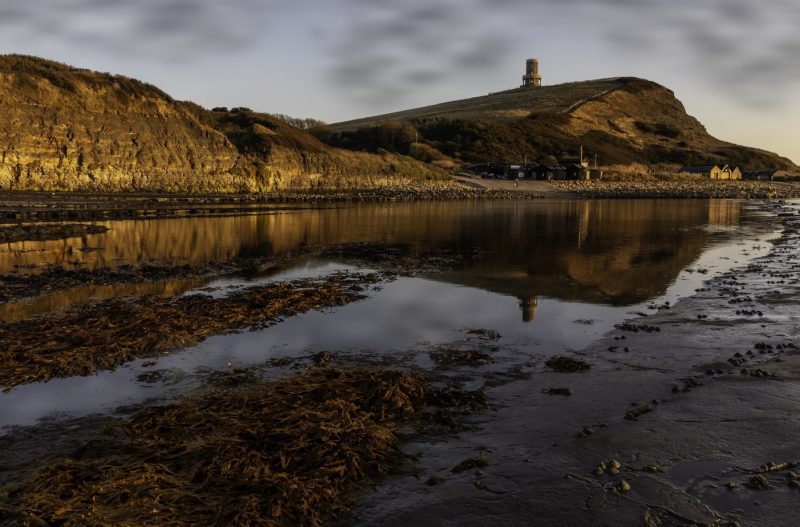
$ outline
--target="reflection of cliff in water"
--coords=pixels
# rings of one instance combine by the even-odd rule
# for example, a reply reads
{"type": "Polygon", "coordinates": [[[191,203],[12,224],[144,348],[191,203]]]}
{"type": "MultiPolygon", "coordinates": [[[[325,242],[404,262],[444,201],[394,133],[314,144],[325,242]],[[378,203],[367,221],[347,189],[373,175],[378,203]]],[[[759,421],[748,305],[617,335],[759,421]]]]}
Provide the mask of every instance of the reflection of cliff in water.
{"type": "Polygon", "coordinates": [[[698,258],[709,243],[710,231],[739,224],[740,203],[729,201],[599,201],[563,202],[554,210],[524,210],[506,218],[494,217],[480,247],[491,252],[488,258],[478,260],[464,268],[442,274],[433,278],[515,296],[519,299],[524,321],[534,319],[538,295],[567,300],[618,305],[632,305],[663,294],[680,272],[698,258]],[[510,232],[510,241],[499,236],[510,232]]]}
{"type": "Polygon", "coordinates": [[[697,258],[708,242],[708,223],[725,225],[738,223],[739,203],[722,201],[633,201],[519,202],[427,202],[384,205],[376,204],[300,210],[259,215],[105,222],[112,229],[105,234],[58,241],[13,243],[0,246],[0,274],[45,265],[93,269],[165,261],[175,264],[200,264],[243,257],[275,256],[290,253],[301,247],[317,247],[366,241],[406,246],[412,251],[449,249],[469,257],[464,265],[437,278],[528,299],[526,309],[533,314],[531,299],[538,295],[577,300],[625,304],[661,294],[681,269],[697,258]]]}

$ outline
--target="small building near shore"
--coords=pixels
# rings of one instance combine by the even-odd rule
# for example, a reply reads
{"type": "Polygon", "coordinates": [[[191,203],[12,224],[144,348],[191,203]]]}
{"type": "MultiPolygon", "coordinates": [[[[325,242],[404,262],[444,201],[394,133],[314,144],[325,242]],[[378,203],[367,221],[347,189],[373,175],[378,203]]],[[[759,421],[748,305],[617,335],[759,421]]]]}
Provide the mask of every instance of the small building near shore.
{"type": "Polygon", "coordinates": [[[483,178],[512,179],[535,178],[536,170],[539,166],[537,163],[517,164],[499,163],[476,163],[463,166],[463,169],[466,173],[476,175],[483,178]]]}
{"type": "Polygon", "coordinates": [[[561,165],[539,165],[535,171],[537,180],[565,180],[567,177],[567,168],[561,165]]]}
{"type": "Polygon", "coordinates": [[[737,167],[732,168],[728,165],[724,165],[721,167],[717,165],[701,165],[699,166],[686,166],[681,168],[680,172],[692,174],[707,178],[707,179],[730,180],[738,180],[742,179],[742,171],[737,167]]]}
{"type": "Polygon", "coordinates": [[[709,179],[719,179],[723,169],[716,165],[700,165],[698,166],[685,166],[680,169],[680,172],[692,174],[708,178],[709,179]]]}
{"type": "Polygon", "coordinates": [[[588,168],[582,164],[573,163],[565,166],[566,172],[566,179],[571,180],[590,180],[590,172],[588,168]]]}
{"type": "Polygon", "coordinates": [[[742,174],[742,179],[746,180],[755,181],[774,181],[776,170],[765,170],[761,171],[747,171],[742,174]]]}

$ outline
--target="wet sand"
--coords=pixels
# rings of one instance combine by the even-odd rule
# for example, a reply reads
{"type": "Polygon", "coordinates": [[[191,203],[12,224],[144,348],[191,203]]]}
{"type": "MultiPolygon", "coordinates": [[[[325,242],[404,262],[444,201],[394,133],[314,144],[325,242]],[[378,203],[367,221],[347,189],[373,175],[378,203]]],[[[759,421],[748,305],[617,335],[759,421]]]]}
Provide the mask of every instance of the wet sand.
{"type": "Polygon", "coordinates": [[[798,478],[800,457],[797,438],[800,433],[800,342],[798,338],[800,262],[800,218],[784,216],[784,233],[770,253],[747,266],[716,277],[694,295],[629,324],[659,329],[648,331],[615,330],[574,355],[592,365],[590,371],[558,373],[544,365],[549,350],[520,349],[514,358],[487,368],[464,367],[459,375],[466,386],[485,384],[493,409],[472,419],[476,430],[439,442],[417,441],[407,449],[420,456],[420,476],[388,480],[375,491],[362,494],[355,525],[750,525],[791,526],[800,524],[798,478]],[[461,461],[482,452],[489,466],[456,474],[451,469],[461,461]],[[491,387],[497,370],[516,374],[521,379],[491,387]],[[565,397],[542,392],[551,387],[569,388],[574,394],[565,397]],[[431,475],[443,478],[442,483],[433,487],[423,484],[431,475]],[[608,474],[613,461],[619,461],[619,474],[608,474]],[[606,462],[604,475],[595,475],[599,464],[606,462]]]}

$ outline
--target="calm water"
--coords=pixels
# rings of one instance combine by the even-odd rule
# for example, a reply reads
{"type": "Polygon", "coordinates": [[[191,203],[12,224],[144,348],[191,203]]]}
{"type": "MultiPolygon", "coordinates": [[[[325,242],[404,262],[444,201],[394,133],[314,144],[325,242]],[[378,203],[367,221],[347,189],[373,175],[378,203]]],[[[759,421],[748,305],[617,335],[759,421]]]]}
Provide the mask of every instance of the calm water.
{"type": "MultiPolygon", "coordinates": [[[[485,327],[500,330],[504,352],[526,357],[580,349],[635,312],[647,311],[652,303],[673,302],[693,292],[704,280],[767,252],[773,224],[752,205],[731,201],[638,200],[634,201],[474,202],[357,205],[229,217],[106,222],[109,233],[53,242],[27,242],[0,246],[0,272],[36,273],[46,265],[90,269],[157,262],[198,264],[247,256],[278,256],[304,248],[367,241],[391,244],[410,254],[435,250],[461,255],[463,261],[448,271],[395,280],[370,293],[369,299],[333,310],[303,314],[265,330],[211,338],[197,346],[162,358],[157,367],[167,373],[164,383],[137,382],[142,360],[88,378],[64,379],[20,387],[0,396],[0,426],[29,423],[54,414],[83,415],[156,396],[173,395],[193,385],[197,371],[261,363],[268,359],[324,350],[357,355],[406,357],[421,367],[431,367],[425,350],[463,338],[463,327],[485,327]]],[[[177,281],[158,284],[84,287],[14,304],[0,305],[0,319],[13,320],[92,299],[135,294],[177,294],[201,288],[220,294],[260,282],[326,274],[352,268],[353,262],[298,258],[289,268],[271,276],[177,281]]]]}

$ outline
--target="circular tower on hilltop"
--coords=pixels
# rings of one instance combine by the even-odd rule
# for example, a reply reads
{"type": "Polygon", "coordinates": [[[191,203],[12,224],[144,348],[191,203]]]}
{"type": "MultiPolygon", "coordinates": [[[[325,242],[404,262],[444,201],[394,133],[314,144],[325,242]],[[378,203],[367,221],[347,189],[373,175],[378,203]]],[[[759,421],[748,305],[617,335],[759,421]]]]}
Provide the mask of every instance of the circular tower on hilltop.
{"type": "Polygon", "coordinates": [[[522,87],[540,87],[542,83],[542,77],[539,72],[539,60],[534,58],[526,60],[526,74],[522,78],[523,82],[522,87]]]}

